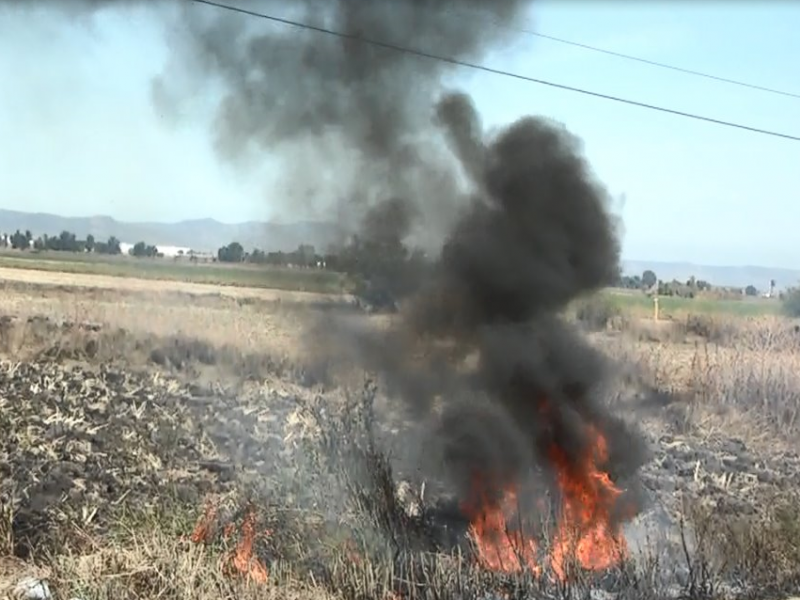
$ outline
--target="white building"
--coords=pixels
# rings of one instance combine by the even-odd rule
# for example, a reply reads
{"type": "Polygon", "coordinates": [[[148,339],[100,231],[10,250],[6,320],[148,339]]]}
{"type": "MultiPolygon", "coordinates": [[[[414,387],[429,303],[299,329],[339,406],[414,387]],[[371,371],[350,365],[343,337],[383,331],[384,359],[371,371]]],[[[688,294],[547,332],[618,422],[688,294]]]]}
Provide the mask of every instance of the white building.
{"type": "Polygon", "coordinates": [[[188,256],[192,249],[188,247],[182,247],[165,245],[155,244],[156,247],[159,254],[161,254],[165,257],[170,258],[181,256],[188,256]]]}
{"type": "MultiPolygon", "coordinates": [[[[155,244],[158,253],[166,258],[172,258],[185,256],[188,257],[192,251],[190,247],[182,247],[167,245],[155,244]]],[[[130,251],[135,245],[127,242],[120,242],[120,248],[121,252],[124,256],[130,254],[130,251]]]]}

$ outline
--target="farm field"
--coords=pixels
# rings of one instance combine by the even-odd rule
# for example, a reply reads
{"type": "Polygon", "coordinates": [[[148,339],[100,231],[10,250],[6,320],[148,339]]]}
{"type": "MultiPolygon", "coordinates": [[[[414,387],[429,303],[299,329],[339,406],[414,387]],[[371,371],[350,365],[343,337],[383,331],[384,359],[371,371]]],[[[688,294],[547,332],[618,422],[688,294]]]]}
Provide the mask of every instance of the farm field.
{"type": "MultiPolygon", "coordinates": [[[[659,304],[659,312],[665,316],[674,315],[700,314],[717,315],[722,314],[748,316],[754,317],[758,316],[777,315],[780,311],[780,302],[774,299],[759,298],[723,299],[699,298],[686,298],[663,296],[658,298],[659,304]]],[[[611,288],[604,292],[612,302],[627,310],[631,310],[653,314],[653,300],[638,290],[626,290],[611,288]]]]}
{"type": "Polygon", "coordinates": [[[289,269],[251,265],[232,265],[216,263],[207,264],[167,259],[145,259],[122,256],[100,256],[89,254],[54,252],[32,253],[22,252],[0,253],[0,269],[20,269],[50,272],[175,281],[245,287],[253,287],[322,293],[341,293],[349,287],[346,278],[340,274],[321,270],[289,269]]]}
{"type": "MultiPolygon", "coordinates": [[[[17,269],[79,275],[94,275],[162,281],[174,281],[222,286],[256,288],[329,294],[345,294],[352,287],[346,276],[336,272],[215,263],[209,264],[195,264],[167,259],[140,259],[124,256],[101,256],[90,254],[55,252],[28,253],[0,251],[0,270],[17,269]]],[[[660,315],[684,317],[688,314],[724,314],[748,316],[777,315],[780,311],[780,302],[762,298],[722,299],[659,297],[660,315]]],[[[653,308],[652,299],[638,291],[609,288],[603,292],[612,303],[627,311],[652,315],[653,308]]]]}
{"type": "Polygon", "coordinates": [[[621,369],[604,393],[604,405],[639,430],[649,453],[637,476],[642,502],[621,531],[626,544],[594,551],[620,550],[619,561],[575,563],[572,574],[497,566],[475,542],[476,530],[451,516],[431,480],[425,489],[409,467],[420,426],[399,410],[380,380],[364,385],[365,368],[350,360],[342,337],[320,335],[336,322],[378,329],[392,318],[355,313],[321,295],[103,275],[2,268],[0,304],[0,597],[35,581],[63,598],[413,598],[430,588],[442,597],[484,598],[511,589],[527,589],[525,597],[556,597],[558,589],[577,596],[599,587],[610,598],[702,598],[713,586],[717,598],[786,597],[800,587],[800,539],[798,535],[800,463],[796,442],[800,427],[800,343],[793,329],[779,317],[724,313],[708,316],[701,335],[674,322],[669,329],[641,329],[637,317],[601,324],[577,319],[574,326],[621,369]]]}

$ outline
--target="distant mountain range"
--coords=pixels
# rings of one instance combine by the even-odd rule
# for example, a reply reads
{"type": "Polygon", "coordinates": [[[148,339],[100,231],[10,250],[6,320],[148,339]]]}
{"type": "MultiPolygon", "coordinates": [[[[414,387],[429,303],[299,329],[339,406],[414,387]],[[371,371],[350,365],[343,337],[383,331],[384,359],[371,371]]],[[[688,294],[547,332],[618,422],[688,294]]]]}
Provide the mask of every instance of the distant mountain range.
{"type": "Polygon", "coordinates": [[[744,287],[752,285],[761,291],[769,290],[770,279],[774,279],[776,283],[776,289],[780,290],[800,284],[800,269],[775,268],[759,266],[717,266],[703,265],[684,262],[670,262],[631,260],[622,260],[623,274],[628,275],[640,275],[646,270],[652,270],[660,280],[669,281],[676,279],[683,282],[693,276],[698,280],[704,280],[709,282],[713,285],[744,287]]]}
{"type": "Polygon", "coordinates": [[[247,249],[258,248],[268,251],[293,251],[301,244],[314,244],[320,252],[337,239],[337,228],[333,224],[309,221],[284,224],[252,221],[234,224],[222,223],[212,219],[188,220],[172,223],[140,222],[136,223],[119,221],[107,216],[79,217],[66,217],[44,213],[31,213],[0,209],[0,233],[12,233],[18,229],[22,231],[30,230],[35,238],[43,234],[56,235],[65,230],[76,234],[81,239],[90,234],[100,241],[113,235],[122,242],[133,244],[142,240],[149,244],[184,247],[199,251],[213,251],[236,240],[247,249]]]}
{"type": "MultiPolygon", "coordinates": [[[[259,248],[268,251],[292,251],[302,244],[314,244],[320,252],[338,239],[338,228],[332,223],[308,221],[283,224],[252,221],[234,224],[222,223],[212,219],[187,220],[173,223],[140,222],[136,223],[119,221],[107,216],[81,217],[66,217],[44,213],[31,213],[0,209],[0,233],[12,233],[16,230],[30,230],[35,238],[43,234],[56,235],[65,229],[81,237],[91,234],[100,241],[113,235],[126,244],[144,240],[148,244],[186,247],[199,251],[215,252],[220,247],[234,241],[240,242],[246,249],[259,248]]],[[[674,279],[685,281],[692,276],[716,285],[744,287],[752,284],[760,290],[768,290],[770,279],[776,279],[778,290],[800,283],[800,269],[773,268],[758,266],[714,266],[688,263],[635,260],[623,260],[623,273],[627,275],[641,274],[646,270],[653,270],[659,279],[669,281],[674,279]]]]}

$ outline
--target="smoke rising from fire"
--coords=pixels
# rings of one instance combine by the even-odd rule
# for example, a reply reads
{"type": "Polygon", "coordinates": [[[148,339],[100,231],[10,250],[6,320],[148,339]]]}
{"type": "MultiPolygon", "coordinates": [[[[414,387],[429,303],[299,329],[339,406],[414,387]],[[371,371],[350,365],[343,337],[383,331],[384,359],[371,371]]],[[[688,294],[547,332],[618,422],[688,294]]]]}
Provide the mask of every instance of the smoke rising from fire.
{"type": "Polygon", "coordinates": [[[616,271],[619,247],[604,191],[579,153],[579,140],[560,127],[536,118],[522,118],[487,141],[475,133],[476,112],[464,97],[448,100],[451,119],[471,126],[447,132],[473,179],[474,198],[445,240],[441,256],[423,286],[408,301],[405,311],[388,334],[359,336],[363,358],[386,377],[392,391],[405,399],[419,416],[430,414],[437,404],[442,408],[436,440],[448,475],[458,485],[467,486],[475,470],[502,478],[496,484],[500,489],[536,467],[547,467],[550,450],[554,445],[576,461],[586,453],[588,427],[596,427],[610,436],[610,462],[620,478],[632,475],[644,455],[597,398],[610,367],[602,356],[557,315],[570,300],[611,282],[616,271]],[[464,366],[471,356],[473,367],[464,366]]]}
{"type": "MultiPolygon", "coordinates": [[[[441,133],[432,126],[438,115],[432,101],[441,93],[442,80],[454,71],[455,66],[355,41],[286,27],[192,6],[184,9],[189,25],[181,39],[183,56],[193,57],[197,77],[217,76],[223,90],[214,125],[215,145],[220,155],[234,164],[245,164],[268,153],[283,159],[279,193],[295,205],[310,196],[319,198],[328,214],[334,204],[344,229],[351,231],[369,208],[402,199],[417,219],[407,226],[408,237],[435,252],[463,200],[463,182],[451,155],[443,151],[441,133]]],[[[307,0],[293,3],[265,2],[259,9],[337,31],[426,50],[457,59],[476,59],[511,37],[507,31],[489,24],[493,21],[508,22],[522,15],[527,3],[521,0],[500,0],[491,4],[474,0],[333,1],[307,0]]],[[[181,89],[171,89],[169,72],[158,84],[165,98],[182,98],[181,89]]],[[[186,60],[175,62],[177,70],[185,69],[186,60]]]]}
{"type": "MultiPolygon", "coordinates": [[[[165,29],[172,53],[162,75],[153,82],[152,95],[160,115],[180,115],[184,104],[203,91],[216,98],[212,127],[213,144],[218,156],[232,166],[259,169],[267,159],[280,164],[278,180],[268,202],[296,211],[302,203],[310,211],[336,213],[344,231],[350,233],[368,208],[391,198],[402,198],[405,203],[416,205],[414,212],[425,227],[410,226],[409,237],[435,252],[462,202],[464,182],[450,154],[442,151],[445,142],[433,124],[440,116],[432,102],[442,91],[442,80],[454,73],[456,66],[355,41],[304,30],[187,1],[143,3],[139,0],[77,0],[59,3],[43,0],[29,4],[83,16],[101,8],[153,5],[153,10],[169,24],[165,29]]],[[[238,1],[229,4],[365,37],[425,50],[457,59],[476,60],[513,38],[508,30],[493,25],[520,18],[529,3],[523,0],[499,0],[489,3],[472,0],[373,0],[299,0],[292,2],[266,0],[256,6],[238,1]]],[[[22,10],[22,2],[0,0],[22,10]]]]}
{"type": "MultiPolygon", "coordinates": [[[[586,425],[598,427],[608,435],[611,466],[621,478],[632,474],[641,458],[631,438],[595,397],[609,368],[601,356],[559,317],[559,311],[571,300],[611,282],[617,271],[619,247],[606,193],[581,155],[580,140],[559,125],[530,116],[488,135],[469,96],[448,90],[455,65],[185,2],[168,6],[177,18],[170,42],[175,54],[163,77],[153,84],[159,103],[178,104],[192,86],[204,81],[220,97],[213,124],[214,145],[221,159],[236,165],[256,165],[265,158],[284,160],[286,175],[278,192],[294,203],[302,201],[302,190],[310,190],[332,202],[345,230],[361,225],[364,239],[416,242],[430,250],[434,264],[406,277],[404,309],[387,331],[369,332],[326,323],[328,333],[336,331],[338,345],[352,349],[360,364],[380,373],[389,391],[419,420],[439,412],[433,443],[454,486],[465,486],[475,469],[506,479],[521,478],[529,468],[548,464],[548,448],[557,445],[569,459],[584,455],[586,425]]],[[[453,58],[477,62],[510,40],[510,30],[491,25],[519,19],[530,4],[522,0],[308,0],[260,3],[258,10],[453,58]]],[[[74,7],[124,5],[126,0],[87,0],[74,7]]]]}

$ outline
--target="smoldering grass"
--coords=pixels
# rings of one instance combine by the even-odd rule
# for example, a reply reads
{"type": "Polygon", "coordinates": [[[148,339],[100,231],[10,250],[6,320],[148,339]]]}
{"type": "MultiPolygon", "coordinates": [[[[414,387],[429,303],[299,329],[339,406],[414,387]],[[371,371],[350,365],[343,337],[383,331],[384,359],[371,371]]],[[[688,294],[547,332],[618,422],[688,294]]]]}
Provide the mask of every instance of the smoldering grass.
{"type": "MultiPolygon", "coordinates": [[[[297,465],[299,474],[295,481],[265,479],[250,489],[241,487],[221,500],[233,521],[243,506],[255,504],[259,512],[259,527],[272,530],[272,537],[257,550],[272,574],[268,585],[259,587],[223,574],[219,566],[234,542],[222,540],[203,545],[191,544],[185,539],[205,507],[201,501],[186,501],[165,487],[160,496],[145,504],[124,501],[105,516],[114,524],[103,534],[65,518],[51,522],[63,532],[35,551],[34,559],[51,564],[53,586],[63,597],[100,598],[223,598],[290,597],[298,593],[360,600],[391,597],[414,598],[585,598],[594,590],[607,590],[625,600],[674,597],[677,592],[687,598],[747,597],[759,589],[793,591],[800,582],[797,522],[800,503],[790,497],[763,501],[776,510],[726,522],[707,512],[685,509],[685,548],[682,565],[658,553],[636,556],[598,575],[577,570],[565,583],[526,572],[508,575],[492,573],[481,567],[470,548],[430,549],[428,536],[434,526],[424,518],[434,508],[423,502],[418,516],[409,515],[395,496],[396,480],[391,455],[384,451],[376,427],[375,400],[378,388],[369,380],[347,398],[344,406],[335,406],[323,397],[302,406],[318,433],[303,440],[307,463],[297,465]]],[[[13,529],[3,535],[4,546],[17,547],[13,529]]],[[[4,504],[4,514],[13,518],[16,504],[4,504]]],[[[37,440],[26,441],[32,448],[37,440]]]]}

